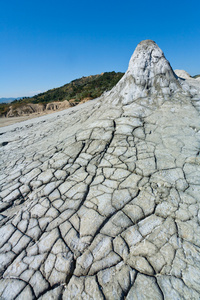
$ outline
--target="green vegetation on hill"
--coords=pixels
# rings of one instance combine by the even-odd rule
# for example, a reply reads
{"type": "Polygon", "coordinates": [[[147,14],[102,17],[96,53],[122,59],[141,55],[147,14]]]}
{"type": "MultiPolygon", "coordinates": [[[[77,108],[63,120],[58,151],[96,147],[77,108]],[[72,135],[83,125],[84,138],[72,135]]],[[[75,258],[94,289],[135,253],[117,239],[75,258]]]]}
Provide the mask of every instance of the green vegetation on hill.
{"type": "Polygon", "coordinates": [[[67,84],[58,88],[55,88],[43,93],[41,93],[31,98],[25,97],[19,100],[15,100],[8,104],[0,104],[0,116],[6,115],[11,105],[15,109],[29,103],[40,104],[38,103],[46,104],[51,102],[75,99],[74,101],[78,104],[82,99],[89,97],[92,99],[96,98],[102,95],[103,92],[112,89],[122,77],[125,74],[120,72],[117,73],[113,71],[114,72],[106,72],[99,75],[95,75],[86,77],[83,77],[79,79],[74,80],[67,84]]]}

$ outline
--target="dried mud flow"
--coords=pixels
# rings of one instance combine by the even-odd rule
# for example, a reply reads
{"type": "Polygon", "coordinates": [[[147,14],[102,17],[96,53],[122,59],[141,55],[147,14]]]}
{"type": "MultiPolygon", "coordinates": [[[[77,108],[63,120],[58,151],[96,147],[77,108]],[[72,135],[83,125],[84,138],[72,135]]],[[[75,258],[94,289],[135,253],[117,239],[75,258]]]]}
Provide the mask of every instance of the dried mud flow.
{"type": "Polygon", "coordinates": [[[114,88],[99,98],[76,108],[0,129],[1,185],[0,202],[0,299],[134,299],[189,299],[200,299],[200,124],[200,82],[193,80],[183,80],[177,77],[159,47],[153,41],[147,40],[139,44],[131,58],[127,72],[114,88]]]}

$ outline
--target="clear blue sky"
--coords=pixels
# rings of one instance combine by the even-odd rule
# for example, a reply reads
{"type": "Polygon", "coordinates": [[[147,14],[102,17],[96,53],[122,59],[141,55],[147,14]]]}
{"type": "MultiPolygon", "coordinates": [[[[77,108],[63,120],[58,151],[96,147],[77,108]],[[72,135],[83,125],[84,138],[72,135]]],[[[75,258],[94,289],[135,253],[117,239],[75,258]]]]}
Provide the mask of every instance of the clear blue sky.
{"type": "Polygon", "coordinates": [[[142,1],[94,0],[90,1],[84,0],[80,1],[56,0],[0,0],[0,97],[8,97],[29,96],[62,85],[80,77],[97,74],[108,71],[126,71],[130,57],[140,41],[146,39],[153,39],[163,51],[174,69],[184,69],[192,75],[200,74],[200,0],[194,0],[142,1]]]}

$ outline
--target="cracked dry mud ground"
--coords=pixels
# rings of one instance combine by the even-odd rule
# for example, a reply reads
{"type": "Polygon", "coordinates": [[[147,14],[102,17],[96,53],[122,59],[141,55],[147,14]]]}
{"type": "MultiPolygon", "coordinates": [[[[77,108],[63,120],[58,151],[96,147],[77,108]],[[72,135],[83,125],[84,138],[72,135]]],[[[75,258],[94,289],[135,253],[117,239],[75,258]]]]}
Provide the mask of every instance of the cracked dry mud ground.
{"type": "Polygon", "coordinates": [[[28,125],[19,124],[13,129],[2,128],[0,153],[1,157],[0,246],[0,299],[184,299],[200,299],[200,155],[200,127],[199,116],[200,90],[177,78],[157,45],[151,41],[146,41],[139,44],[133,56],[126,74],[114,89],[96,100],[61,115],[55,114],[44,120],[38,119],[28,125]],[[159,61],[166,65],[164,71],[159,68],[159,61]],[[132,66],[137,71],[135,76],[132,66]]]}

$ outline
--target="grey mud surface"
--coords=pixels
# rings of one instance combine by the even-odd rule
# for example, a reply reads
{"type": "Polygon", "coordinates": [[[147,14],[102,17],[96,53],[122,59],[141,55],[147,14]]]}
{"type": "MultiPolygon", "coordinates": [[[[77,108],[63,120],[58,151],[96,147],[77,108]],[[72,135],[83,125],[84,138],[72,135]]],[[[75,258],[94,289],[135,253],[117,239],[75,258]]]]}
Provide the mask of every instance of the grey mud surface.
{"type": "MultiPolygon", "coordinates": [[[[177,299],[200,299],[200,147],[199,90],[179,82],[167,64],[165,87],[149,80],[151,96],[134,97],[141,90],[144,94],[145,76],[131,83],[130,65],[126,75],[113,90],[95,101],[88,102],[76,109],[67,110],[0,129],[1,139],[0,155],[1,159],[0,238],[0,299],[177,299]],[[172,89],[171,82],[177,86],[172,89]]],[[[156,55],[151,54],[151,61],[146,60],[151,68],[157,65],[158,54],[163,58],[161,50],[151,43],[156,55]]],[[[140,47],[135,54],[134,62],[140,71],[140,47]]]]}

